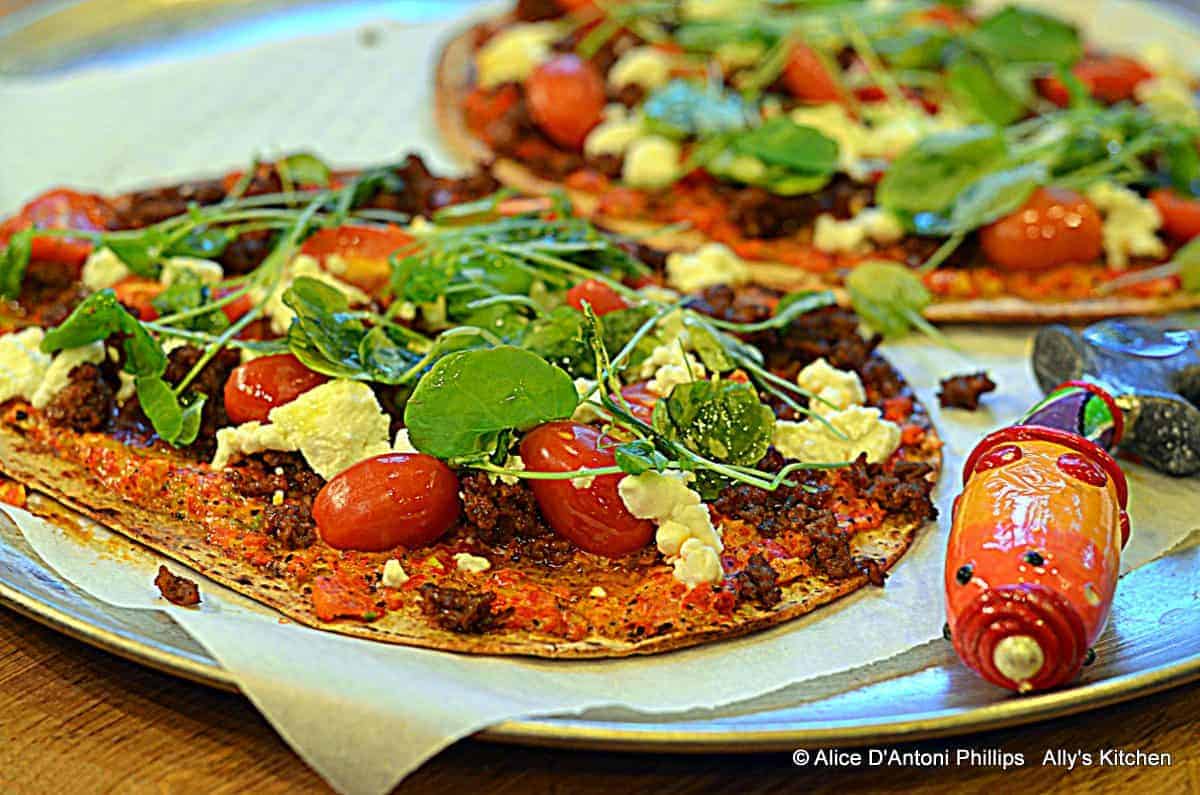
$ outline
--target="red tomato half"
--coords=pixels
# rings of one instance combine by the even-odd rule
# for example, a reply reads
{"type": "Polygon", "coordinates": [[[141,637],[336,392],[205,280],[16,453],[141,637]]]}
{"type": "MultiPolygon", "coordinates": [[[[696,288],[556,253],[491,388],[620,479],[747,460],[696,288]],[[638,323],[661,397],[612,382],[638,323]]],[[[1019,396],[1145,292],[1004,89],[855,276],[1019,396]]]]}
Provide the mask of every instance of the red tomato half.
{"type": "MultiPolygon", "coordinates": [[[[5,243],[13,233],[30,226],[52,229],[77,229],[83,231],[105,231],[116,224],[116,212],[104,198],[98,195],[82,193],[67,189],[55,189],[38,196],[23,207],[21,212],[0,225],[0,243],[5,243]]],[[[32,242],[31,259],[35,261],[57,262],[78,267],[82,265],[93,248],[89,241],[74,238],[44,237],[35,236],[32,242]]]]}
{"type": "Polygon", "coordinates": [[[425,454],[389,453],[359,462],[330,480],[319,492],[313,504],[313,517],[323,540],[333,548],[366,551],[384,551],[401,545],[410,548],[419,547],[433,542],[453,526],[461,512],[458,478],[448,466],[436,458],[425,454]]]}
{"type": "Polygon", "coordinates": [[[301,252],[314,257],[324,263],[332,256],[340,257],[346,269],[336,275],[342,279],[368,292],[373,292],[383,287],[388,281],[390,274],[388,259],[393,253],[410,247],[415,239],[397,226],[391,225],[384,227],[347,224],[336,228],[320,230],[308,238],[301,247],[301,252]]]}
{"type": "MultiPolygon", "coordinates": [[[[1138,84],[1153,77],[1152,73],[1136,60],[1122,56],[1086,56],[1071,69],[1072,73],[1096,100],[1110,104],[1133,98],[1135,89],[1138,84]]],[[[1046,98],[1060,107],[1067,107],[1069,103],[1069,92],[1061,80],[1054,75],[1038,80],[1038,90],[1046,98]]]]}
{"type": "Polygon", "coordinates": [[[574,54],[560,54],[543,63],[530,75],[525,84],[526,99],[532,119],[543,132],[557,144],[577,150],[581,149],[586,136],[601,120],[606,101],[606,93],[603,80],[594,67],[574,54]]]}
{"type": "Polygon", "coordinates": [[[1069,190],[1051,187],[1038,189],[1019,210],[981,229],[981,239],[983,250],[988,259],[1002,269],[1011,271],[1040,270],[1071,263],[1086,263],[1099,259],[1103,246],[1101,218],[1094,206],[1078,194],[1069,190]]]}
{"type": "MultiPolygon", "coordinates": [[[[587,488],[576,488],[570,480],[529,480],[542,514],[555,531],[586,551],[610,557],[619,557],[645,547],[654,536],[655,528],[652,522],[634,517],[621,500],[617,487],[624,474],[597,476],[587,488]]],[[[610,450],[598,448],[604,438],[598,428],[571,421],[556,421],[539,426],[528,433],[522,441],[520,449],[526,469],[537,472],[564,472],[615,465],[615,458],[610,450]]]]}
{"type": "Polygon", "coordinates": [[[117,299],[120,303],[134,311],[142,321],[152,321],[158,318],[160,314],[151,302],[165,289],[159,281],[137,276],[130,276],[115,284],[113,288],[117,299]]]}
{"type": "Polygon", "coordinates": [[[1149,197],[1161,214],[1163,221],[1163,229],[1171,237],[1182,242],[1188,241],[1200,234],[1200,199],[1184,197],[1169,189],[1158,189],[1150,192],[1149,197]]]}
{"type": "Polygon", "coordinates": [[[797,43],[792,48],[783,72],[783,84],[795,98],[812,103],[843,102],[844,98],[842,88],[826,63],[818,53],[810,47],[802,43],[797,43]]]}
{"type": "Polygon", "coordinates": [[[603,282],[593,279],[587,279],[577,284],[568,290],[566,297],[567,304],[582,312],[584,300],[588,302],[598,317],[629,306],[625,299],[611,287],[603,282]]]}
{"type": "Polygon", "coordinates": [[[637,382],[626,386],[621,390],[621,394],[629,405],[630,412],[639,419],[647,423],[651,423],[654,407],[659,396],[648,389],[646,382],[637,382]]]}
{"type": "Polygon", "coordinates": [[[266,422],[270,411],[275,407],[289,403],[305,392],[329,380],[329,378],[306,367],[293,354],[279,354],[252,359],[240,365],[233,370],[226,382],[224,389],[225,408],[231,420],[237,423],[252,421],[266,422]]]}

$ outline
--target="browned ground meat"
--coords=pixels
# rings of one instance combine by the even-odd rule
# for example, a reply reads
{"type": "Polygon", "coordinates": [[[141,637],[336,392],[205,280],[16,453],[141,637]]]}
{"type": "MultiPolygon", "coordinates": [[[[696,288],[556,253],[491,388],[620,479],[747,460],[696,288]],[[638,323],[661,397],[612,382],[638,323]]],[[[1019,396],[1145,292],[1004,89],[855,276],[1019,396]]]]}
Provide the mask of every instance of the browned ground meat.
{"type": "MultiPolygon", "coordinates": [[[[210,457],[215,449],[215,438],[217,430],[230,424],[224,405],[223,395],[225,383],[233,369],[240,363],[240,356],[237,350],[225,347],[217,353],[190,384],[189,391],[207,396],[201,417],[201,426],[196,441],[190,449],[203,457],[210,457]]],[[[179,384],[203,355],[203,349],[190,345],[185,345],[171,351],[168,355],[168,364],[163,378],[170,384],[179,384]]]]}
{"type": "Polygon", "coordinates": [[[755,527],[761,536],[771,538],[787,531],[809,534],[828,534],[837,532],[837,518],[829,507],[831,494],[823,472],[814,470],[797,472],[793,478],[801,482],[796,486],[782,486],[772,491],[744,484],[731,486],[722,491],[712,504],[714,509],[724,516],[744,521],[755,527]],[[813,491],[804,490],[803,485],[809,486],[813,491]]]}
{"type": "Polygon", "coordinates": [[[545,523],[539,511],[532,491],[526,483],[506,484],[498,480],[493,484],[485,474],[475,471],[465,471],[459,475],[464,508],[463,528],[473,533],[481,542],[513,559],[528,558],[549,566],[562,566],[575,555],[575,547],[568,541],[556,535],[545,523]]]}
{"type": "Polygon", "coordinates": [[[516,159],[535,173],[546,178],[560,180],[584,166],[584,160],[580,154],[561,149],[543,134],[530,117],[528,107],[523,95],[504,115],[492,122],[484,133],[497,153],[516,159]],[[541,141],[544,145],[536,158],[530,158],[522,147],[532,140],[541,141]]]}
{"type": "Polygon", "coordinates": [[[312,471],[300,454],[295,452],[267,451],[246,457],[226,470],[226,475],[237,492],[243,496],[260,499],[270,498],[278,491],[283,491],[287,499],[309,507],[325,483],[324,479],[312,471]]]}
{"type": "Polygon", "coordinates": [[[782,591],[777,582],[777,573],[760,552],[750,557],[745,568],[736,574],[734,578],[739,601],[754,601],[767,609],[781,602],[782,591]]]}
{"type": "Polygon", "coordinates": [[[193,606],[199,604],[201,600],[197,584],[189,579],[172,574],[165,566],[160,565],[156,578],[154,582],[163,597],[173,604],[180,606],[193,606]]]}
{"type": "Polygon", "coordinates": [[[280,505],[268,504],[263,513],[263,528],[265,533],[279,541],[281,545],[290,550],[301,549],[311,546],[316,541],[316,527],[309,507],[295,502],[285,502],[280,505]]]}
{"type": "Polygon", "coordinates": [[[186,212],[189,204],[209,205],[222,201],[226,194],[220,180],[206,180],[134,192],[117,200],[121,226],[128,228],[139,228],[151,225],[186,212]]]}
{"type": "Polygon", "coordinates": [[[56,395],[46,407],[45,413],[50,423],[57,426],[67,427],[77,432],[91,432],[104,430],[113,416],[115,403],[114,389],[96,364],[87,363],[75,366],[68,375],[70,383],[56,395]]]}
{"type": "Polygon", "coordinates": [[[839,218],[849,217],[862,207],[871,203],[874,191],[871,187],[859,184],[840,174],[823,188],[813,193],[794,196],[780,196],[758,187],[739,187],[722,185],[720,189],[728,202],[730,217],[744,235],[754,238],[774,238],[789,235],[811,226],[819,214],[829,213],[839,218]]]}
{"type": "Polygon", "coordinates": [[[953,376],[940,381],[939,402],[942,407],[951,407],[974,411],[979,408],[981,395],[995,390],[997,385],[990,379],[986,373],[981,371],[976,373],[953,376]]]}
{"type": "Polygon", "coordinates": [[[555,0],[518,0],[514,12],[516,18],[524,22],[537,22],[555,18],[563,15],[563,10],[555,0]]]}
{"type": "Polygon", "coordinates": [[[490,174],[477,173],[458,178],[445,178],[435,176],[419,156],[410,155],[396,167],[395,172],[403,187],[398,192],[392,191],[381,192],[370,198],[366,205],[371,207],[390,210],[414,216],[428,216],[438,209],[447,205],[473,200],[491,194],[499,188],[499,184],[490,174]]]}
{"type": "Polygon", "coordinates": [[[647,93],[646,89],[639,85],[634,83],[629,83],[611,93],[611,98],[629,108],[634,108],[641,105],[647,97],[647,93]]]}
{"type": "Polygon", "coordinates": [[[230,275],[238,275],[247,273],[258,267],[265,259],[272,249],[274,239],[272,233],[266,230],[259,230],[244,233],[228,245],[218,258],[226,273],[230,275]]]}
{"type": "Polygon", "coordinates": [[[493,606],[496,595],[490,592],[478,592],[427,583],[420,587],[424,608],[443,628],[456,632],[474,634],[483,633],[496,626],[513,612],[512,607],[495,613],[493,606]]]}
{"type": "Polygon", "coordinates": [[[933,484],[927,477],[934,470],[928,463],[901,461],[897,461],[890,473],[881,464],[872,464],[867,467],[870,477],[870,483],[865,492],[867,497],[891,513],[903,515],[919,521],[936,518],[937,510],[931,499],[933,484]]]}

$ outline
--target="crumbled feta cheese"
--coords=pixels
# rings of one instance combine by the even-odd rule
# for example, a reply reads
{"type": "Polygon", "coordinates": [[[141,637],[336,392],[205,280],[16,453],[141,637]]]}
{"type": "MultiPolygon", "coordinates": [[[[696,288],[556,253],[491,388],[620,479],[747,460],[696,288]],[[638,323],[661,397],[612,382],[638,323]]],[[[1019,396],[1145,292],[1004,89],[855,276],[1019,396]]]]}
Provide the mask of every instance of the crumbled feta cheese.
{"type": "Polygon", "coordinates": [[[870,123],[866,124],[852,117],[843,105],[835,103],[799,107],[791,111],[790,118],[798,124],[813,127],[839,144],[839,164],[842,170],[857,178],[863,178],[872,169],[865,167],[873,160],[896,158],[923,137],[936,133],[964,127],[964,120],[947,111],[931,116],[920,108],[908,103],[902,104],[882,102],[863,105],[862,112],[870,123]]]}
{"type": "Polygon", "coordinates": [[[382,411],[370,387],[361,382],[344,379],[337,379],[317,386],[292,401],[270,410],[268,425],[253,421],[217,431],[217,450],[212,463],[213,468],[222,469],[235,458],[265,450],[300,451],[315,473],[330,479],[356,462],[392,451],[388,441],[389,418],[382,411]]]}
{"type": "Polygon", "coordinates": [[[117,404],[123,404],[136,395],[136,377],[122,370],[118,372],[119,387],[115,397],[117,404]]]}
{"type": "MultiPolygon", "coordinates": [[[[302,276],[316,279],[342,292],[352,305],[369,303],[370,297],[360,289],[339,279],[322,269],[317,259],[309,255],[299,254],[290,262],[279,284],[267,299],[264,306],[264,310],[270,319],[272,331],[278,334],[286,333],[295,314],[283,301],[283,296],[293,280],[302,276]]],[[[251,296],[257,300],[259,296],[251,296]]]]}
{"type": "Polygon", "coordinates": [[[1169,78],[1186,83],[1190,82],[1193,78],[1189,71],[1175,56],[1171,49],[1165,44],[1161,42],[1155,42],[1143,47],[1139,54],[1139,60],[1158,78],[1169,78]]]}
{"type": "Polygon", "coordinates": [[[869,250],[869,242],[884,244],[897,242],[903,237],[904,229],[899,219],[892,213],[876,208],[867,208],[848,220],[838,220],[828,213],[818,216],[814,230],[813,244],[817,248],[828,253],[854,253],[869,250]]]}
{"type": "Polygon", "coordinates": [[[671,78],[671,57],[664,51],[652,46],[638,46],[630,49],[620,56],[609,70],[607,80],[609,86],[618,89],[631,85],[636,85],[650,92],[666,84],[671,78]]]}
{"type": "Polygon", "coordinates": [[[396,308],[393,311],[394,316],[401,320],[408,321],[412,321],[416,319],[418,313],[418,309],[415,303],[408,301],[402,301],[395,305],[396,308]]]}
{"type": "Polygon", "coordinates": [[[92,251],[83,265],[81,276],[81,282],[88,290],[97,291],[111,287],[131,275],[131,271],[117,256],[112,250],[106,247],[101,247],[92,251]]]}
{"type": "Polygon", "coordinates": [[[44,338],[44,330],[37,327],[30,327],[21,331],[0,336],[0,403],[16,398],[31,399],[37,390],[51,364],[51,356],[41,351],[40,346],[44,338]]]}
{"type": "Polygon", "coordinates": [[[284,501],[285,493],[283,490],[275,490],[272,496],[272,504],[276,506],[282,505],[284,501]]]}
{"type": "Polygon", "coordinates": [[[398,559],[389,559],[384,565],[381,582],[384,587],[391,588],[398,588],[405,584],[410,578],[403,568],[398,559]]]}
{"type": "Polygon", "coordinates": [[[838,144],[839,164],[844,171],[851,171],[864,156],[870,131],[850,115],[845,107],[839,103],[828,103],[819,105],[803,106],[793,109],[789,117],[797,124],[814,128],[838,144]]]}
{"type": "Polygon", "coordinates": [[[638,290],[639,295],[649,301],[664,303],[673,303],[681,297],[677,291],[669,288],[653,284],[649,284],[642,287],[638,290]]]}
{"type": "Polygon", "coordinates": [[[577,393],[581,401],[576,408],[572,416],[572,420],[582,423],[602,422],[607,420],[611,417],[599,404],[599,392],[593,392],[596,382],[588,378],[576,377],[574,383],[577,393]],[[590,394],[592,397],[588,400],[583,399],[590,394]]]}
{"type": "Polygon", "coordinates": [[[641,116],[630,114],[624,105],[613,103],[606,107],[601,123],[590,131],[584,141],[584,153],[592,157],[607,155],[623,155],[644,130],[641,116]]]}
{"type": "Polygon", "coordinates": [[[595,475],[591,475],[587,476],[582,476],[573,478],[570,480],[572,487],[578,490],[584,490],[591,487],[595,479],[595,475]]]}
{"type": "Polygon", "coordinates": [[[1087,189],[1087,197],[1104,216],[1102,232],[1103,244],[1108,265],[1115,269],[1123,269],[1128,265],[1130,257],[1144,257],[1161,258],[1166,256],[1168,249],[1156,233],[1162,223],[1161,214],[1152,202],[1141,197],[1135,191],[1107,182],[1099,182],[1087,189]]]}
{"type": "Polygon", "coordinates": [[[752,0],[682,0],[679,10],[680,18],[687,21],[700,20],[709,20],[727,18],[747,10],[751,10],[756,3],[752,0]]]}
{"type": "Polygon", "coordinates": [[[672,287],[687,293],[695,292],[714,285],[727,284],[733,286],[743,284],[750,280],[750,270],[746,263],[725,245],[718,243],[710,243],[691,253],[675,252],[668,255],[666,262],[666,270],[668,281],[672,287]]]}
{"type": "Polygon", "coordinates": [[[457,570],[468,573],[481,573],[491,568],[491,562],[486,558],[468,553],[456,553],[453,557],[457,570]]]}
{"type": "Polygon", "coordinates": [[[593,598],[604,598],[608,595],[606,591],[603,587],[599,586],[593,586],[589,592],[589,596],[593,598]]]}
{"type": "Polygon", "coordinates": [[[1200,108],[1197,107],[1195,94],[1189,81],[1166,76],[1160,76],[1139,83],[1134,89],[1135,99],[1144,105],[1158,118],[1163,121],[1193,127],[1200,126],[1200,108]]]}
{"type": "Polygon", "coordinates": [[[876,463],[889,457],[899,446],[901,435],[899,426],[882,418],[880,410],[872,407],[852,406],[844,410],[828,414],[824,418],[848,438],[838,438],[823,422],[814,419],[798,422],[780,420],[776,422],[772,443],[779,452],[787,458],[809,463],[842,463],[852,461],[865,452],[868,462],[876,463]]]}
{"type": "Polygon", "coordinates": [[[760,41],[752,40],[748,41],[729,41],[718,45],[714,53],[715,59],[725,72],[729,72],[753,66],[759,63],[765,53],[765,47],[760,41]]]}
{"type": "Polygon", "coordinates": [[[664,137],[652,135],[639,138],[630,145],[623,164],[622,178],[628,184],[634,187],[653,189],[663,188],[673,183],[680,175],[681,148],[679,144],[664,137]]]}
{"type": "Polygon", "coordinates": [[[44,409],[56,395],[70,384],[69,374],[76,366],[87,363],[97,364],[103,362],[106,355],[103,342],[98,341],[87,345],[59,352],[53,359],[43,375],[41,382],[29,400],[36,409],[44,409]]]}
{"type": "Polygon", "coordinates": [[[417,453],[419,452],[413,445],[410,439],[408,428],[401,428],[397,433],[393,445],[393,451],[400,453],[417,453]]]}
{"type": "MultiPolygon", "coordinates": [[[[487,476],[490,482],[494,483],[499,482],[508,485],[515,485],[519,483],[521,479],[517,476],[505,474],[498,474],[488,473],[487,476]]],[[[523,471],[526,469],[525,463],[519,454],[514,456],[510,454],[505,461],[505,468],[512,470],[523,471]]]]}
{"type": "Polygon", "coordinates": [[[638,475],[627,475],[618,482],[618,492],[627,509],[637,518],[649,519],[657,523],[656,546],[667,560],[674,563],[674,577],[691,587],[703,582],[717,582],[723,576],[719,555],[723,548],[720,532],[713,524],[708,509],[702,502],[699,494],[688,487],[683,475],[664,474],[651,471],[638,475]]]}
{"type": "Polygon", "coordinates": [[[561,28],[552,21],[513,25],[495,35],[480,48],[475,57],[478,84],[484,88],[491,88],[507,82],[522,82],[543,62],[551,56],[551,44],[561,36],[561,28]]]}
{"type": "Polygon", "coordinates": [[[218,263],[207,259],[191,257],[178,256],[166,259],[163,263],[159,278],[160,283],[168,287],[176,281],[185,273],[195,276],[204,284],[214,284],[220,281],[224,276],[223,267],[218,263]]]}
{"type": "Polygon", "coordinates": [[[853,405],[861,405],[866,399],[864,388],[857,373],[833,368],[823,356],[803,368],[797,376],[797,385],[817,398],[809,401],[809,410],[821,416],[826,416],[833,412],[845,409],[853,405]]]}
{"type": "Polygon", "coordinates": [[[339,276],[345,273],[349,267],[349,262],[345,257],[338,253],[331,253],[324,256],[323,263],[325,268],[328,272],[339,276]]]}
{"type": "Polygon", "coordinates": [[[688,351],[690,347],[689,335],[682,321],[682,312],[673,312],[659,321],[658,331],[665,341],[653,349],[640,366],[639,378],[648,379],[647,388],[656,395],[665,396],[677,385],[705,378],[707,374],[703,364],[688,351]]]}

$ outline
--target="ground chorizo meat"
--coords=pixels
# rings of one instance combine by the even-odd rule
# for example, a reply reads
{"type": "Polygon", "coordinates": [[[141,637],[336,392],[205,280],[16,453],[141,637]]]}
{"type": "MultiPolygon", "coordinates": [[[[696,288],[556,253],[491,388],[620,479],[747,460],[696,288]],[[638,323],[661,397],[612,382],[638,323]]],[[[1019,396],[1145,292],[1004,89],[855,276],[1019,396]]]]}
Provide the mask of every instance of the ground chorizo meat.
{"type": "Polygon", "coordinates": [[[367,206],[407,214],[411,216],[428,216],[441,207],[473,200],[491,194],[499,188],[499,183],[488,173],[475,173],[459,178],[445,178],[435,176],[419,156],[409,155],[394,169],[397,185],[377,193],[366,202],[367,206]]]}
{"type": "Polygon", "coordinates": [[[584,160],[580,154],[562,149],[547,138],[532,120],[523,94],[501,116],[490,123],[481,133],[497,153],[518,161],[538,175],[549,179],[560,180],[584,166],[584,160]]]}
{"type": "MultiPolygon", "coordinates": [[[[200,429],[196,440],[190,449],[204,457],[210,457],[215,450],[215,438],[217,430],[230,424],[224,405],[223,395],[225,383],[233,369],[241,362],[237,349],[225,348],[217,352],[190,384],[188,389],[193,393],[206,395],[206,400],[202,410],[200,429]]],[[[168,355],[168,364],[163,377],[170,384],[179,384],[204,354],[203,349],[189,344],[173,349],[168,355]]]]}
{"type": "Polygon", "coordinates": [[[69,384],[56,395],[45,408],[46,417],[52,425],[69,428],[77,432],[91,432],[100,431],[107,427],[113,416],[115,404],[115,391],[96,364],[86,363],[74,367],[69,374],[69,384]]]}
{"type": "Polygon", "coordinates": [[[491,481],[483,472],[467,471],[460,474],[460,485],[464,509],[463,527],[472,533],[483,543],[506,554],[513,560],[526,558],[551,567],[562,566],[574,556],[576,549],[570,542],[554,533],[546,524],[538,509],[532,490],[523,481],[513,484],[491,481]]]}
{"type": "Polygon", "coordinates": [[[172,574],[166,566],[160,565],[156,578],[154,582],[164,599],[178,606],[195,606],[201,602],[199,589],[195,582],[186,578],[172,574]]]}
{"type": "Polygon", "coordinates": [[[121,225],[125,228],[141,228],[183,214],[191,203],[207,205],[222,201],[226,195],[220,179],[194,182],[130,193],[116,200],[121,225]]]}
{"type": "Polygon", "coordinates": [[[325,483],[325,479],[313,472],[300,454],[295,452],[267,451],[251,455],[225,470],[226,477],[237,492],[243,496],[258,499],[271,499],[276,492],[282,492],[287,499],[309,507],[325,483]]]}
{"type": "Polygon", "coordinates": [[[843,175],[839,175],[823,188],[815,192],[796,196],[780,196],[760,187],[736,187],[723,185],[718,188],[726,199],[730,218],[745,236],[753,238],[776,238],[786,236],[811,227],[818,215],[829,213],[838,218],[847,218],[872,202],[873,189],[855,182],[843,175]]]}
{"type": "Polygon", "coordinates": [[[756,553],[749,558],[745,567],[734,576],[739,601],[753,601],[766,608],[772,607],[782,600],[782,591],[777,582],[777,574],[761,553],[756,553]]]}
{"type": "Polygon", "coordinates": [[[563,10],[555,0],[518,0],[514,12],[517,19],[524,22],[540,22],[562,16],[563,10]]]}
{"type": "Polygon", "coordinates": [[[981,371],[976,373],[953,376],[940,381],[940,389],[938,396],[940,405],[945,408],[951,407],[974,411],[978,409],[981,395],[995,390],[997,385],[990,379],[986,373],[981,371]]]}
{"type": "Polygon", "coordinates": [[[226,247],[218,259],[227,275],[241,275],[254,270],[264,261],[272,249],[274,242],[274,235],[268,230],[258,230],[244,233],[226,247]]]}
{"type": "Polygon", "coordinates": [[[309,507],[293,502],[285,502],[279,505],[268,504],[263,513],[263,528],[265,533],[274,538],[286,549],[293,550],[307,548],[316,541],[316,527],[309,507]]]}
{"type": "Polygon", "coordinates": [[[867,465],[869,482],[864,495],[890,513],[905,516],[921,522],[937,517],[937,510],[931,499],[933,484],[927,476],[934,470],[932,466],[925,463],[900,460],[895,463],[890,472],[881,464],[867,465]]]}
{"type": "Polygon", "coordinates": [[[514,611],[511,607],[498,612],[493,609],[496,594],[489,592],[480,592],[426,583],[420,587],[424,608],[443,628],[456,632],[470,634],[480,634],[495,627],[514,611]]]}

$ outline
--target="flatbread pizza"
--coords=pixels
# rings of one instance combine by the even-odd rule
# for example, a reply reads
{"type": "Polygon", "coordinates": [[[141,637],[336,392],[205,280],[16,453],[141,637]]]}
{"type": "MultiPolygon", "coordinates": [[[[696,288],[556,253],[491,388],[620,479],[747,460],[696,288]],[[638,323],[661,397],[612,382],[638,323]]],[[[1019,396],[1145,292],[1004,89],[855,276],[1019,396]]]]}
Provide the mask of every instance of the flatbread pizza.
{"type": "MultiPolygon", "coordinates": [[[[884,578],[935,511],[930,496],[941,470],[940,442],[928,414],[853,314],[826,292],[784,292],[752,284],[713,284],[688,294],[662,286],[661,257],[642,244],[601,233],[560,201],[514,199],[485,177],[437,178],[413,157],[387,167],[336,172],[311,155],[297,155],[220,179],[108,197],[58,190],[37,198],[4,225],[5,328],[0,337],[0,472],[12,480],[0,496],[19,505],[26,490],[41,493],[303,624],[354,637],[459,652],[577,658],[648,654],[736,636],[779,624],[884,578]]],[[[204,597],[167,573],[158,578],[165,597],[186,605],[204,597]]]]}

